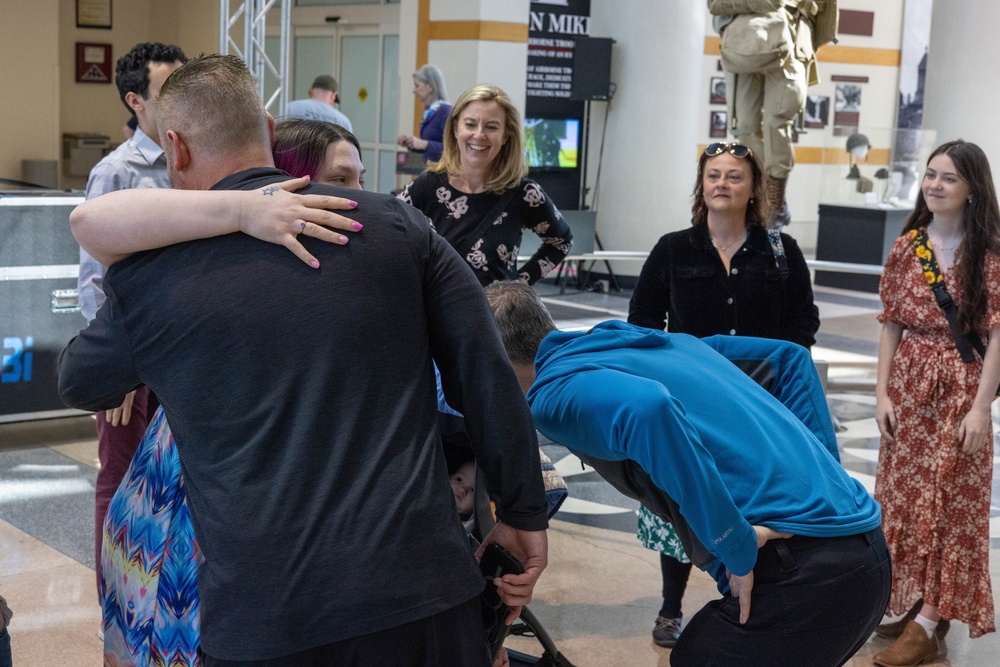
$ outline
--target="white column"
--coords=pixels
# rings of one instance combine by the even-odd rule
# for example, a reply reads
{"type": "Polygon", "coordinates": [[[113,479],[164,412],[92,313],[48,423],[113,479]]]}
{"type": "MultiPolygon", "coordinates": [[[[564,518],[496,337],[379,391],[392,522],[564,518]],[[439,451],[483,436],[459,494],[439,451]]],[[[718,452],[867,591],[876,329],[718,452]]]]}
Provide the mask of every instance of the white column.
{"type": "Polygon", "coordinates": [[[923,128],[937,130],[937,145],[955,139],[963,139],[980,145],[989,157],[995,180],[1000,173],[1000,135],[997,131],[996,109],[1000,106],[1000,71],[994,65],[998,53],[996,26],[1000,24],[1000,4],[994,0],[964,0],[960,2],[938,0],[934,2],[925,90],[923,128]]]}
{"type": "MultiPolygon", "coordinates": [[[[607,250],[650,250],[661,235],[690,225],[691,196],[696,172],[697,142],[702,133],[698,120],[702,90],[706,10],[703,0],[628,0],[624,2],[591,2],[591,36],[614,38],[611,80],[618,85],[607,127],[598,196],[598,234],[607,250]]],[[[595,178],[605,103],[593,102],[588,180],[595,178]]],[[[638,275],[641,264],[633,262],[614,265],[616,273],[638,275]]]]}

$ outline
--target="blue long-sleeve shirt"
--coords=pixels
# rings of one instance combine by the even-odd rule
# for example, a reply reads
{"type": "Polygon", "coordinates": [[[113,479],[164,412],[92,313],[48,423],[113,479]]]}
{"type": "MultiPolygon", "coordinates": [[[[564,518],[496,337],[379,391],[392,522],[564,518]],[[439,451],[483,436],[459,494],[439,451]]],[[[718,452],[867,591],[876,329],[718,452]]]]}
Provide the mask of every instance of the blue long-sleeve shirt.
{"type": "Polygon", "coordinates": [[[425,162],[436,162],[440,160],[443,150],[443,135],[447,119],[453,106],[440,100],[426,108],[421,124],[419,133],[420,137],[428,142],[427,147],[423,150],[425,162]]]}
{"type": "Polygon", "coordinates": [[[716,560],[705,567],[726,590],[725,569],[744,576],[756,563],[757,545],[752,525],[766,526],[778,531],[816,537],[844,536],[866,532],[880,525],[881,510],[860,483],[848,476],[834,455],[836,445],[830,429],[819,419],[815,387],[786,388],[774,396],[727,360],[745,354],[759,359],[766,345],[777,365],[802,365],[809,352],[788,342],[745,338],[703,341],[688,335],[659,332],[612,320],[595,326],[590,332],[554,332],[543,340],[535,360],[536,380],[527,396],[538,431],[584,456],[614,461],[632,460],[648,473],[653,483],[674,500],[696,536],[716,560]],[[781,401],[800,401],[795,410],[818,423],[822,440],[781,401]],[[725,347],[726,357],[713,348],[714,343],[725,347]]]}

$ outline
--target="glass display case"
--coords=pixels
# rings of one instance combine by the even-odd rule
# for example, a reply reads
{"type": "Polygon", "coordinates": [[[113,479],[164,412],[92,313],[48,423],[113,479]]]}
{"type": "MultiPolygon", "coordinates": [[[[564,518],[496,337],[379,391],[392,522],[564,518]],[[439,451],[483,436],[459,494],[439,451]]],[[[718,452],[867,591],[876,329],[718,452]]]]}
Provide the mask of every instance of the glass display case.
{"type": "MultiPolygon", "coordinates": [[[[936,132],[927,130],[860,128],[836,128],[823,150],[816,249],[815,259],[832,262],[881,266],[914,207],[925,163],[936,144],[936,132]]],[[[814,284],[877,293],[880,276],[863,273],[816,270],[814,284]]]]}
{"type": "Polygon", "coordinates": [[[861,127],[855,128],[835,128],[823,149],[820,194],[820,203],[870,207],[889,210],[913,208],[926,160],[936,145],[936,131],[893,128],[861,127]]]}

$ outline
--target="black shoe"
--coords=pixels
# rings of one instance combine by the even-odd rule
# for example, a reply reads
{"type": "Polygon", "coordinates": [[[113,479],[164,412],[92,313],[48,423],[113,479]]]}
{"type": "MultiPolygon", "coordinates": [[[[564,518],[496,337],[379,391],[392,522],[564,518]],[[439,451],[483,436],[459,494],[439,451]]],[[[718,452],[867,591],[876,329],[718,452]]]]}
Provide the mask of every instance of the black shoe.
{"type": "Polygon", "coordinates": [[[652,633],[653,640],[656,645],[666,648],[670,648],[674,647],[681,633],[681,625],[682,617],[676,618],[666,618],[658,615],[652,633]]]}

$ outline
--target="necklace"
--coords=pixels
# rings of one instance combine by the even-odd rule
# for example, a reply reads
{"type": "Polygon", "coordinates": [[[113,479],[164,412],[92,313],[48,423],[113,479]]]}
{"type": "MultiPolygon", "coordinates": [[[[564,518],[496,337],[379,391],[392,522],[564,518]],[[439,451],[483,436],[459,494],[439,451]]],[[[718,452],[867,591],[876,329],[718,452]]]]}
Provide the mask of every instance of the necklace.
{"type": "Polygon", "coordinates": [[[949,253],[954,253],[958,248],[961,245],[962,239],[960,239],[956,242],[950,245],[945,245],[943,242],[939,243],[935,243],[932,238],[931,243],[932,249],[938,249],[944,252],[949,253]]]}
{"type": "Polygon", "coordinates": [[[738,238],[730,243],[724,246],[720,246],[716,240],[710,235],[712,242],[713,246],[721,253],[725,252],[739,242],[744,242],[748,236],[745,233],[742,237],[738,238]]]}

